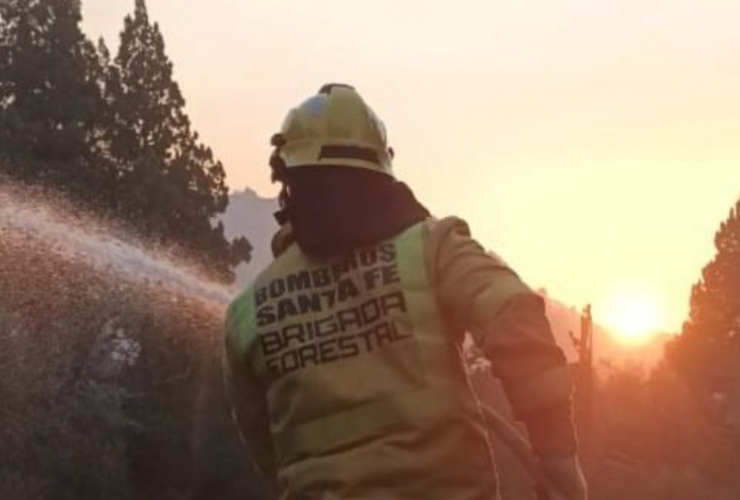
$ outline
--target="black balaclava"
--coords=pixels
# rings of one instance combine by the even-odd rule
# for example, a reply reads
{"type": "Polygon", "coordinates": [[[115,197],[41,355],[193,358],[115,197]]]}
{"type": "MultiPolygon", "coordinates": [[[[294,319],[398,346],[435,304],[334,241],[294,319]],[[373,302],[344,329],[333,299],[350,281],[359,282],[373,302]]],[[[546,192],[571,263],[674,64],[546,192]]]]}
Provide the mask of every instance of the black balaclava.
{"type": "Polygon", "coordinates": [[[299,168],[285,169],[280,176],[284,186],[281,197],[282,210],[275,215],[280,220],[291,222],[297,244],[307,254],[317,257],[329,257],[343,254],[354,249],[375,244],[392,237],[409,227],[429,217],[429,211],[418,202],[410,189],[403,183],[385,174],[357,168],[336,166],[303,166],[299,168]]]}

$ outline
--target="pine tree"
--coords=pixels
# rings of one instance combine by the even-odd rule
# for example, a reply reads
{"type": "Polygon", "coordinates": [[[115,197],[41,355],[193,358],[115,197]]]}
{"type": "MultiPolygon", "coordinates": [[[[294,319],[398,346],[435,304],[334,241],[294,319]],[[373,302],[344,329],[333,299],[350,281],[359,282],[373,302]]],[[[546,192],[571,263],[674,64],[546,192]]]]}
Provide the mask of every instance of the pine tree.
{"type": "Polygon", "coordinates": [[[79,0],[5,0],[0,5],[0,154],[3,170],[27,181],[42,182],[67,188],[79,195],[97,193],[103,176],[92,146],[100,126],[98,119],[103,100],[97,78],[101,71],[99,55],[94,45],[85,37],[80,28],[81,8],[79,0]]]}
{"type": "Polygon", "coordinates": [[[111,134],[111,154],[117,164],[120,186],[119,203],[121,212],[147,235],[156,237],[169,244],[179,244],[206,263],[223,279],[230,280],[234,277],[232,267],[239,262],[248,260],[250,247],[246,241],[227,243],[220,225],[213,227],[212,221],[225,210],[228,203],[228,192],[223,165],[214,158],[212,151],[201,143],[184,110],[185,101],[173,75],[173,65],[166,54],[164,39],[157,24],[150,21],[144,0],[136,0],[134,13],[125,18],[118,53],[107,80],[108,97],[113,109],[113,126],[111,134]]]}
{"type": "Polygon", "coordinates": [[[144,0],[136,0],[134,13],[125,18],[119,51],[113,62],[102,39],[97,47],[81,33],[81,0],[1,0],[0,5],[0,170],[23,180],[65,190],[78,200],[128,221],[131,227],[146,237],[183,250],[205,264],[219,279],[233,280],[233,266],[249,259],[251,247],[245,238],[229,243],[220,224],[214,223],[229,203],[223,166],[193,130],[184,109],[185,101],[173,76],[173,66],[165,52],[165,44],[157,23],[150,22],[144,0]]]}
{"type": "Polygon", "coordinates": [[[723,393],[740,382],[737,366],[740,366],[740,199],[717,231],[714,242],[717,252],[713,260],[704,267],[701,280],[692,287],[689,318],[683,327],[682,334],[668,346],[666,354],[693,384],[712,393],[723,393]]]}

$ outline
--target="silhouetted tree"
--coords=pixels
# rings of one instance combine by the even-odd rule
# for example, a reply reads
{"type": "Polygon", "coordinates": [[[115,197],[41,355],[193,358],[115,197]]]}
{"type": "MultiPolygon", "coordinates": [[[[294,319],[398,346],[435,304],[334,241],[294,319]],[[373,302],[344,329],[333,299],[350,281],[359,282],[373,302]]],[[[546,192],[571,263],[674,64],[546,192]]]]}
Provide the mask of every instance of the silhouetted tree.
{"type": "Polygon", "coordinates": [[[726,220],[721,224],[714,241],[717,253],[713,260],[703,268],[701,280],[692,287],[690,317],[683,327],[681,336],[669,345],[666,352],[669,358],[692,383],[712,394],[717,393],[723,394],[737,386],[740,381],[737,368],[740,358],[740,201],[738,201],[726,220]]]}
{"type": "Polygon", "coordinates": [[[164,40],[157,24],[150,21],[144,0],[136,0],[134,13],[125,18],[118,54],[108,75],[106,87],[113,111],[113,125],[110,137],[111,154],[118,166],[120,187],[119,207],[126,217],[135,223],[146,233],[169,243],[179,244],[201,257],[217,275],[226,280],[233,280],[232,266],[249,259],[250,246],[243,238],[231,244],[224,237],[222,225],[213,223],[215,217],[224,212],[228,203],[228,193],[223,166],[214,156],[211,149],[201,143],[184,110],[185,101],[173,76],[173,66],[166,54],[164,40]]]}
{"type": "Polygon", "coordinates": [[[125,18],[118,54],[113,62],[103,40],[96,46],[81,33],[81,0],[5,0],[0,3],[0,170],[26,182],[39,183],[70,192],[75,199],[124,219],[136,231],[167,246],[180,248],[190,257],[201,262],[220,279],[231,282],[235,265],[250,258],[251,246],[243,237],[230,244],[216,218],[226,210],[228,195],[223,166],[193,130],[184,109],[185,102],[173,75],[173,67],[165,52],[165,43],[157,24],[150,21],[144,0],[136,0],[134,13],[125,18]]]}
{"type": "Polygon", "coordinates": [[[101,72],[99,55],[94,45],[85,37],[80,28],[81,14],[80,0],[4,0],[0,5],[0,156],[3,170],[24,180],[66,187],[77,194],[98,195],[104,175],[93,144],[100,127],[101,108],[104,104],[98,78],[101,72]]]}

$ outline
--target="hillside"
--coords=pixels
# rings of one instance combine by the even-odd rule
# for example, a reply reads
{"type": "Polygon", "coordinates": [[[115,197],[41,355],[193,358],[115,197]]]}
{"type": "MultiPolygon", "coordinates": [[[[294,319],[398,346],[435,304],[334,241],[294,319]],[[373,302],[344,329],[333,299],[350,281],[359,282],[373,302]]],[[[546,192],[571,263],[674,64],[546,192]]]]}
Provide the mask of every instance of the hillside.
{"type": "Polygon", "coordinates": [[[251,282],[257,275],[271,260],[270,240],[277,229],[277,225],[273,216],[274,212],[278,210],[278,204],[276,198],[262,198],[250,188],[243,191],[235,192],[230,195],[230,201],[226,212],[222,218],[227,238],[231,239],[238,236],[246,236],[253,246],[251,263],[239,265],[237,272],[237,285],[243,286],[251,282]]]}

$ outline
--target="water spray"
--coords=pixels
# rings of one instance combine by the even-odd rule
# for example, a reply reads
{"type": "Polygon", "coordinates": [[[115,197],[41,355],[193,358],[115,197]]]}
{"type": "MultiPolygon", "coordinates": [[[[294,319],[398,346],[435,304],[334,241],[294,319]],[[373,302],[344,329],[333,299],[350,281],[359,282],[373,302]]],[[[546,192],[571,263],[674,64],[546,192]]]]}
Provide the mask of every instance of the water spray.
{"type": "Polygon", "coordinates": [[[103,222],[86,215],[69,213],[47,200],[39,200],[35,195],[28,199],[21,190],[12,188],[0,188],[0,240],[7,245],[33,244],[40,245],[68,261],[81,264],[100,271],[110,271],[130,280],[157,284],[202,300],[225,306],[233,295],[234,290],[210,281],[196,270],[177,260],[165,252],[146,248],[146,244],[128,235],[122,236],[113,234],[103,222]]]}

